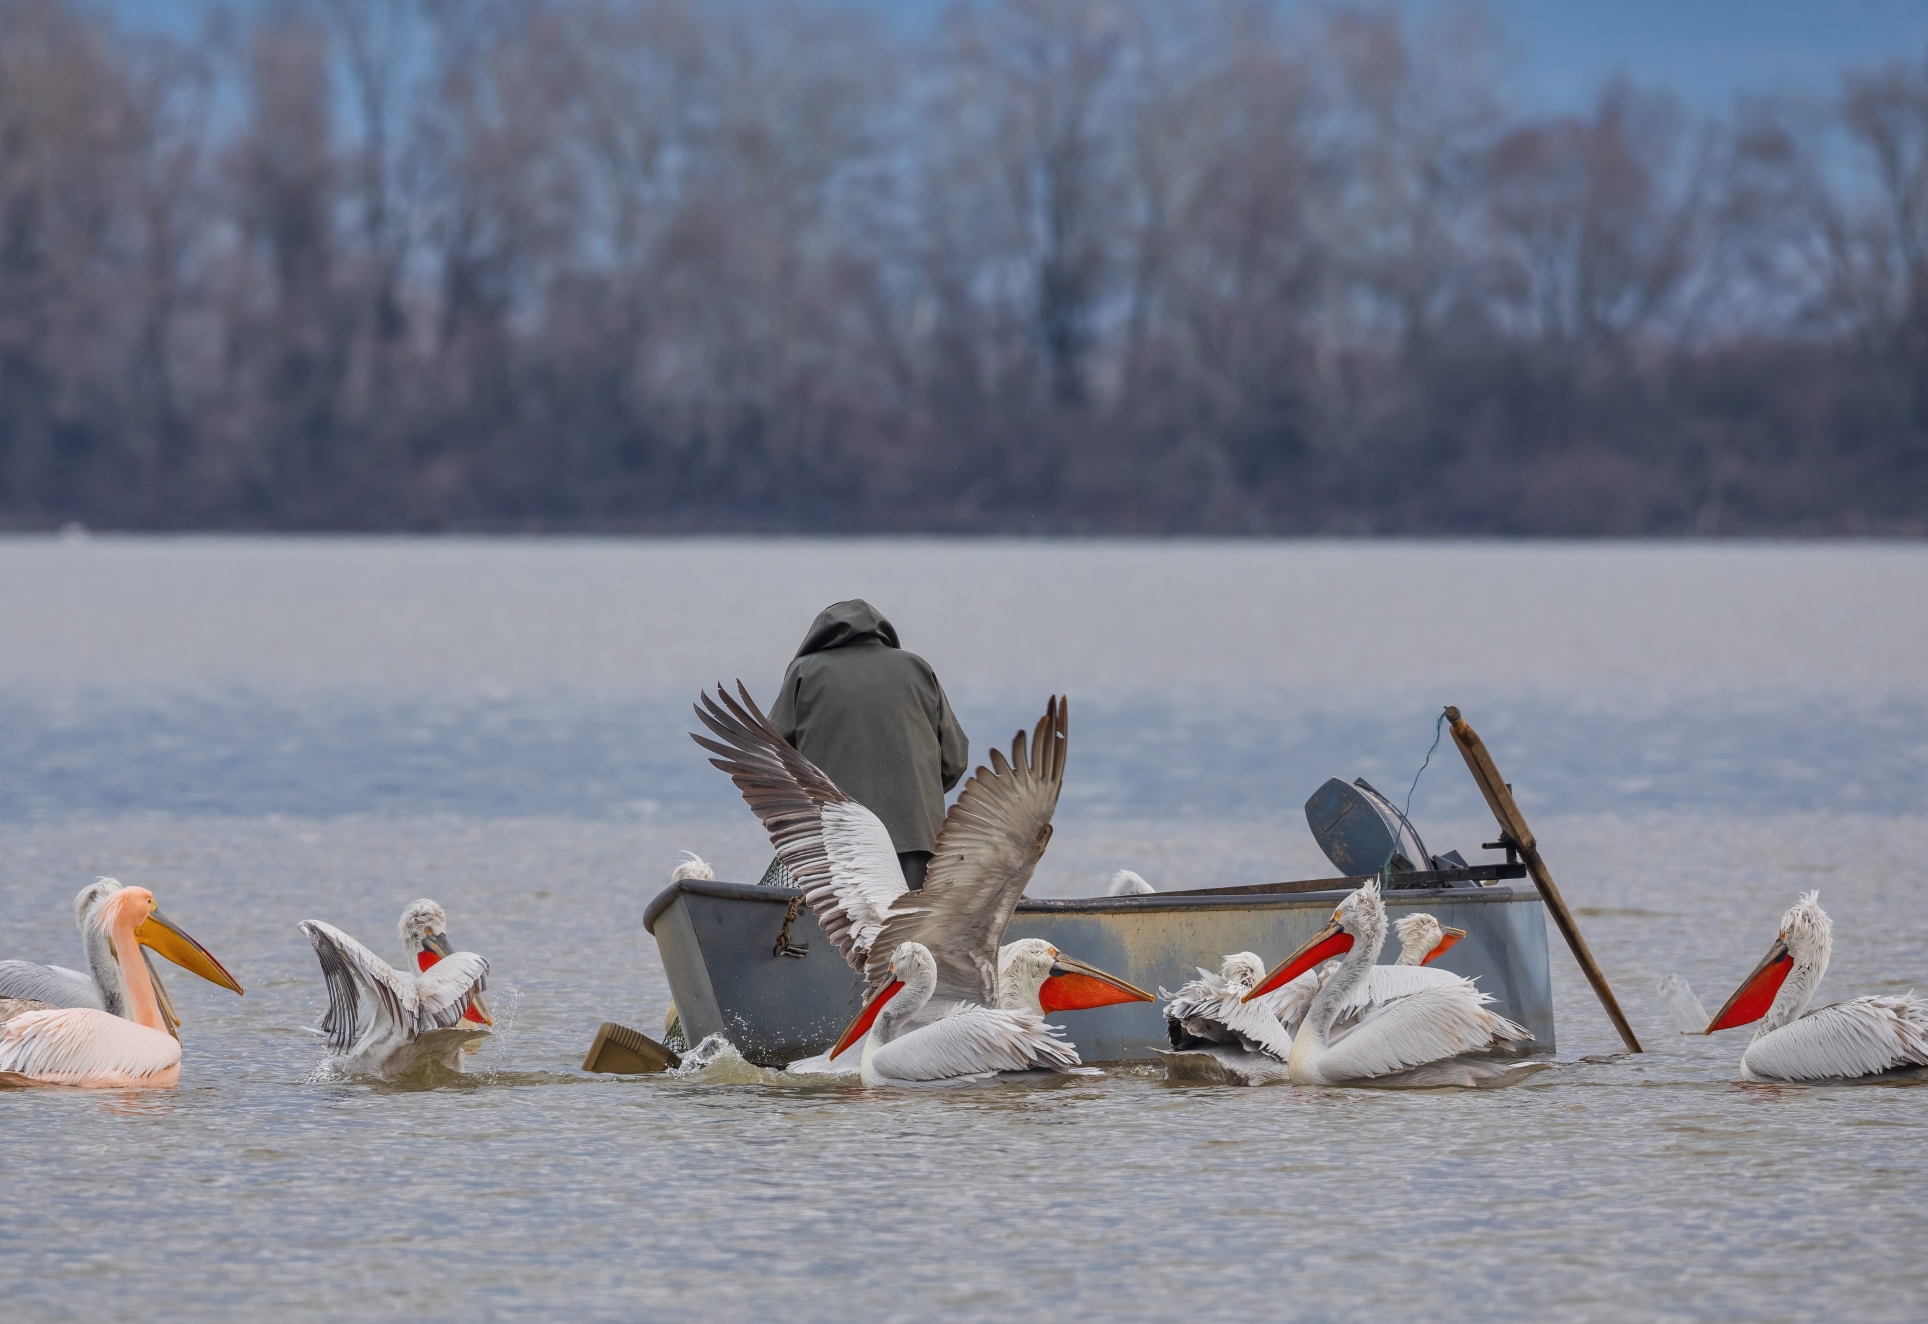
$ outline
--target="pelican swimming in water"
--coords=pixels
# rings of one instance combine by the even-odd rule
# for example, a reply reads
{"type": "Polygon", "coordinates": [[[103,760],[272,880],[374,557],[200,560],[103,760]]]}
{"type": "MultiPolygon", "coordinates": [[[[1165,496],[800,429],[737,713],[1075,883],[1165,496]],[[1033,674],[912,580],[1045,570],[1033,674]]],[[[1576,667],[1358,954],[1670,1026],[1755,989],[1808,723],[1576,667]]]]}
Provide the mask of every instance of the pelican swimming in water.
{"type": "MultiPolygon", "coordinates": [[[[1167,1078],[1249,1085],[1285,1082],[1292,1040],[1319,989],[1340,967],[1336,960],[1318,965],[1252,1003],[1242,1000],[1266,973],[1258,955],[1243,951],[1225,956],[1217,973],[1203,969],[1175,994],[1163,992],[1170,1050],[1158,1050],[1166,1061],[1167,1078]]],[[[1464,930],[1442,927],[1430,913],[1405,917],[1394,925],[1402,946],[1396,965],[1374,965],[1342,1006],[1340,1017],[1354,1021],[1369,1006],[1425,988],[1462,982],[1459,976],[1425,967],[1464,937],[1464,930]]]]}
{"type": "Polygon", "coordinates": [[[409,904],[397,925],[411,970],[398,971],[352,937],[324,922],[306,919],[298,925],[315,949],[327,987],[329,1007],[315,1032],[325,1037],[331,1049],[351,1073],[389,1079],[407,1074],[429,1061],[451,1071],[461,1071],[460,1053],[490,1033],[492,1023],[483,996],[489,962],[475,953],[453,951],[448,940],[446,914],[435,901],[424,899],[409,904]]]}
{"type": "Polygon", "coordinates": [[[1340,956],[1338,968],[1325,978],[1308,1006],[1288,1056],[1288,1078],[1295,1084],[1335,1084],[1369,1081],[1385,1084],[1477,1084],[1510,1074],[1509,1070],[1454,1059],[1492,1051],[1499,1043],[1531,1041],[1527,1030],[1485,1009],[1494,999],[1460,976],[1368,1005],[1348,1016],[1353,996],[1369,978],[1388,926],[1376,878],[1341,901],[1327,926],[1242,996],[1252,1002],[1284,986],[1331,957],[1340,956]]]}
{"type": "MultiPolygon", "coordinates": [[[[81,935],[88,972],[18,960],[0,961],[0,1023],[26,1011],[54,1008],[92,1008],[125,1018],[125,996],[118,963],[106,934],[88,922],[93,910],[105,896],[122,889],[122,884],[112,877],[100,877],[79,891],[74,904],[76,923],[81,935]]],[[[144,947],[140,951],[150,975],[168,1032],[175,1033],[180,1023],[150,951],[144,947]]]]}
{"type": "Polygon", "coordinates": [[[1225,955],[1217,973],[1198,967],[1198,976],[1174,993],[1160,992],[1168,1001],[1164,1011],[1170,1050],[1157,1050],[1165,1060],[1168,1079],[1249,1085],[1285,1082],[1294,1028],[1318,988],[1321,970],[1310,970],[1262,1001],[1245,1002],[1243,998],[1266,974],[1262,960],[1255,953],[1241,952],[1225,955]]]}
{"type": "Polygon", "coordinates": [[[95,1088],[172,1086],[179,1080],[181,1051],[149,964],[137,953],[149,948],[178,965],[240,995],[242,988],[208,951],[159,912],[153,894],[145,888],[116,886],[97,895],[85,916],[90,946],[97,933],[113,954],[118,966],[115,990],[123,1009],[119,1015],[97,1007],[45,1007],[12,1015],[0,1027],[0,1082],[11,1084],[53,1084],[95,1088]]]}
{"type": "MultiPolygon", "coordinates": [[[[692,736],[733,781],[765,826],[777,854],[822,928],[852,967],[865,977],[871,1003],[891,979],[887,968],[900,945],[921,943],[936,966],[932,993],[914,1009],[901,1002],[892,1024],[933,1021],[967,1006],[996,1010],[1005,1000],[998,967],[1013,964],[1000,945],[1006,925],[1051,835],[1051,819],[1062,783],[1068,724],[1067,706],[1054,696],[1033,733],[1017,732],[1008,758],[994,748],[990,768],[978,767],[943,820],[922,891],[909,892],[887,831],[872,812],[851,798],[776,733],[739,681],[740,703],[719,686],[715,700],[706,694],[696,713],[716,739],[692,736]]],[[[1055,969],[1045,967],[1036,990],[1042,1011],[1073,1010],[1152,998],[1143,989],[1052,950],[1055,969]]],[[[790,1065],[809,1075],[849,1069],[834,1051],[790,1065]]],[[[1023,958],[1028,973],[1035,955],[1023,958]]]]}
{"type": "Polygon", "coordinates": [[[1808,1011],[1807,1007],[1825,973],[1831,954],[1831,921],[1818,904],[1818,892],[1809,891],[1784,913],[1777,938],[1765,956],[1708,1024],[1705,1034],[1759,1022],[1741,1061],[1741,1078],[1748,1081],[1855,1081],[1928,1065],[1928,1005],[1912,993],[1866,996],[1808,1011]]]}
{"type": "Polygon", "coordinates": [[[829,1053],[834,1058],[861,1040],[860,1078],[866,1086],[947,1084],[988,1079],[1001,1074],[1040,1071],[1080,1073],[1080,1060],[1074,1048],[1043,1022],[1042,1014],[1025,1009],[964,1004],[933,1020],[919,1020],[919,1013],[929,1004],[940,981],[939,963],[925,945],[910,940],[897,946],[883,968],[888,978],[829,1053]]]}

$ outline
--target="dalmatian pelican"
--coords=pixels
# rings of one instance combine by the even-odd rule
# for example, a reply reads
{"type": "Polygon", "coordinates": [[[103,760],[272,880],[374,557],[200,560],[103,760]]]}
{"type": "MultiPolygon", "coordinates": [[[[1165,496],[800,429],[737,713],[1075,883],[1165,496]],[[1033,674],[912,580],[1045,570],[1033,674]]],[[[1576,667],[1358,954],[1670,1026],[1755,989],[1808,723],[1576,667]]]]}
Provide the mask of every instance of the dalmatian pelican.
{"type": "MultiPolygon", "coordinates": [[[[705,693],[696,714],[715,738],[693,735],[764,823],[774,849],[823,929],[868,987],[867,1010],[874,1020],[895,954],[904,943],[920,943],[935,964],[934,984],[921,1002],[899,1002],[891,1023],[900,1034],[908,1022],[934,1021],[968,1007],[997,1010],[1007,1000],[998,975],[1001,963],[1027,980],[1037,973],[1036,989],[1011,988],[1008,996],[1024,1003],[1035,993],[1040,1014],[1152,999],[1146,991],[1050,948],[1053,963],[1037,971],[1038,950],[1006,953],[999,945],[1010,917],[1048,841],[1065,765],[1069,707],[1054,695],[1033,733],[1017,732],[1008,757],[997,749],[967,782],[940,829],[922,891],[908,891],[887,831],[872,812],[848,796],[777,734],[740,681],[736,698],[719,685],[714,699],[705,693]]],[[[836,1074],[849,1039],[827,1054],[790,1064],[798,1074],[836,1074]]]]}
{"type": "MultiPolygon", "coordinates": [[[[1266,973],[1262,960],[1253,952],[1227,954],[1216,974],[1199,967],[1198,976],[1175,993],[1160,992],[1169,1001],[1165,1010],[1170,1050],[1158,1050],[1166,1061],[1167,1079],[1246,1085],[1276,1084],[1288,1079],[1286,1068],[1293,1038],[1319,988],[1338,970],[1338,961],[1327,961],[1252,1003],[1242,1000],[1266,973]]],[[[1464,937],[1464,930],[1443,927],[1433,915],[1421,913],[1406,917],[1394,924],[1402,949],[1395,965],[1374,965],[1342,1006],[1341,1017],[1355,1019],[1368,1007],[1424,988],[1461,982],[1459,976],[1425,967],[1464,937]]]]}
{"type": "Polygon", "coordinates": [[[933,953],[920,942],[900,942],[884,966],[887,979],[829,1053],[834,1058],[861,1040],[860,1079],[867,1086],[954,1084],[989,1079],[1002,1074],[1038,1071],[1085,1074],[1075,1049],[1031,1010],[964,1004],[933,1020],[920,1020],[917,1015],[930,1002],[940,982],[940,966],[933,953]]]}
{"type": "Polygon", "coordinates": [[[185,969],[241,995],[243,989],[209,952],[159,911],[153,893],[142,887],[102,888],[84,914],[89,949],[98,936],[118,965],[112,991],[121,1006],[120,1015],[94,1006],[42,1007],[10,1015],[0,1027],[0,1083],[66,1085],[92,1088],[167,1087],[179,1082],[181,1050],[150,966],[139,953],[148,948],[185,969]]]}
{"type": "Polygon", "coordinates": [[[1859,1081],[1928,1065],[1928,1005],[1913,994],[1863,996],[1810,1011],[1806,1009],[1825,973],[1832,952],[1831,920],[1818,904],[1818,892],[1809,891],[1783,914],[1778,936],[1766,955],[1708,1024],[1706,1034],[1759,1022],[1741,1061],[1741,1078],[1748,1081],[1859,1081]]]}
{"type": "Polygon", "coordinates": [[[1360,985],[1368,981],[1388,926],[1376,878],[1342,900],[1323,929],[1244,994],[1241,1001],[1251,1002],[1282,988],[1331,957],[1340,957],[1338,968],[1325,977],[1306,1010],[1287,1057],[1288,1077],[1293,1084],[1329,1085],[1370,1081],[1381,1084],[1479,1084],[1510,1074],[1510,1069],[1456,1060],[1492,1050],[1501,1043],[1532,1041],[1529,1031],[1485,1009],[1494,999],[1478,990],[1472,981],[1458,977],[1370,1004],[1349,1017],[1347,1009],[1360,985]]]}
{"type": "Polygon", "coordinates": [[[427,1061],[459,1073],[461,1052],[489,1034],[493,1025],[483,998],[489,962],[477,954],[451,950],[444,909],[430,899],[410,903],[397,925],[411,970],[396,970],[348,934],[322,921],[304,920],[298,926],[314,947],[327,986],[328,1008],[316,1030],[349,1073],[387,1079],[407,1075],[427,1061]]]}

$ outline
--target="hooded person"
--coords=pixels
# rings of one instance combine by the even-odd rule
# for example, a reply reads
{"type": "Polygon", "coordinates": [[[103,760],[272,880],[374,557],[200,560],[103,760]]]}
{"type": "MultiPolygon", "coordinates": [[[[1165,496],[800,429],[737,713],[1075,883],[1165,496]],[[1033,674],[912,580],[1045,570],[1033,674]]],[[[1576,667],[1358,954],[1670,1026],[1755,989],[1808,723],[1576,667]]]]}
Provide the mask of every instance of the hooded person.
{"type": "Polygon", "coordinates": [[[968,770],[969,743],[930,664],[901,648],[895,628],[870,603],[857,599],[833,604],[817,616],[789,667],[769,716],[775,729],[847,794],[876,814],[888,830],[910,888],[920,888],[945,813],[944,796],[968,770]]]}

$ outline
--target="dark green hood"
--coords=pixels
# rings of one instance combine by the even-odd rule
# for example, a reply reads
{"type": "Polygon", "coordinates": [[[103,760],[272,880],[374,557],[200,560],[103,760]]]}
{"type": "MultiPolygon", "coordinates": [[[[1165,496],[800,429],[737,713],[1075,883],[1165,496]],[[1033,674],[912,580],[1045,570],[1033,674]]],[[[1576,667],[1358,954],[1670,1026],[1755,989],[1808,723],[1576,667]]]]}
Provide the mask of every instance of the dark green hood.
{"type": "Polygon", "coordinates": [[[871,639],[879,641],[891,648],[900,648],[900,643],[894,627],[869,603],[859,598],[836,603],[825,609],[814,621],[796,655],[800,657],[871,639]]]}

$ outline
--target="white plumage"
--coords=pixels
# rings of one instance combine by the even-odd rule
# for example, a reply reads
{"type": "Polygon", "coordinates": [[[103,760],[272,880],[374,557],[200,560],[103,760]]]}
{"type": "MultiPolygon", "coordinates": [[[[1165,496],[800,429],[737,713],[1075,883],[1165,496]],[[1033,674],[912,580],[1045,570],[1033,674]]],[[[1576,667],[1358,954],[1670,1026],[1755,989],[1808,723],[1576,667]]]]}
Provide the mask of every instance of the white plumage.
{"type": "Polygon", "coordinates": [[[1866,996],[1811,1011],[1806,1009],[1825,974],[1831,955],[1833,926],[1818,902],[1818,891],[1803,894],[1783,916],[1779,934],[1768,954],[1709,1024],[1707,1033],[1759,1021],[1741,1064],[1742,1079],[1757,1081],[1853,1081],[1879,1076],[1892,1071],[1928,1066],[1928,1005],[1912,993],[1866,996]]]}
{"type": "Polygon", "coordinates": [[[423,951],[434,955],[434,962],[418,972],[398,971],[357,940],[328,923],[305,920],[298,926],[314,947],[326,982],[329,1004],[318,1031],[349,1072],[389,1079],[404,1075],[431,1061],[452,1072],[461,1070],[460,1052],[490,1033],[482,998],[489,966],[484,958],[471,952],[436,952],[445,946],[446,921],[439,905],[421,900],[404,912],[401,928],[405,946],[418,961],[423,951]]]}
{"type": "Polygon", "coordinates": [[[1119,896],[1155,894],[1156,890],[1142,877],[1132,870],[1120,869],[1112,876],[1107,891],[1107,896],[1119,896]]]}
{"type": "Polygon", "coordinates": [[[180,1044],[171,1034],[93,1008],[53,1008],[17,1015],[0,1026],[0,1077],[11,1075],[37,1083],[89,1087],[107,1087],[131,1084],[165,1086],[177,1083],[181,1058],[180,1044]]]}
{"type": "Polygon", "coordinates": [[[1437,1065],[1465,1055],[1491,1051],[1498,1043],[1531,1041],[1527,1030],[1485,1009],[1494,1000],[1459,976],[1354,1010],[1354,995],[1371,980],[1375,957],[1387,934],[1384,908],[1375,879],[1342,901],[1325,929],[1255,987],[1259,989],[1300,976],[1325,953],[1344,952],[1335,971],[1325,977],[1293,1039],[1288,1062],[1288,1076],[1294,1084],[1335,1084],[1372,1080],[1382,1083],[1476,1083],[1483,1072],[1471,1064],[1456,1063],[1447,1071],[1437,1065]]]}
{"type": "Polygon", "coordinates": [[[887,968],[898,991],[889,993],[865,1041],[860,1071],[863,1084],[876,1086],[953,1083],[990,1078],[998,1074],[1043,1070],[1066,1073],[1079,1067],[1078,1054],[1037,1014],[1029,1011],[966,1005],[930,1021],[917,1022],[917,1015],[931,999],[937,982],[937,965],[931,953],[921,943],[907,942],[895,948],[887,968]]]}

